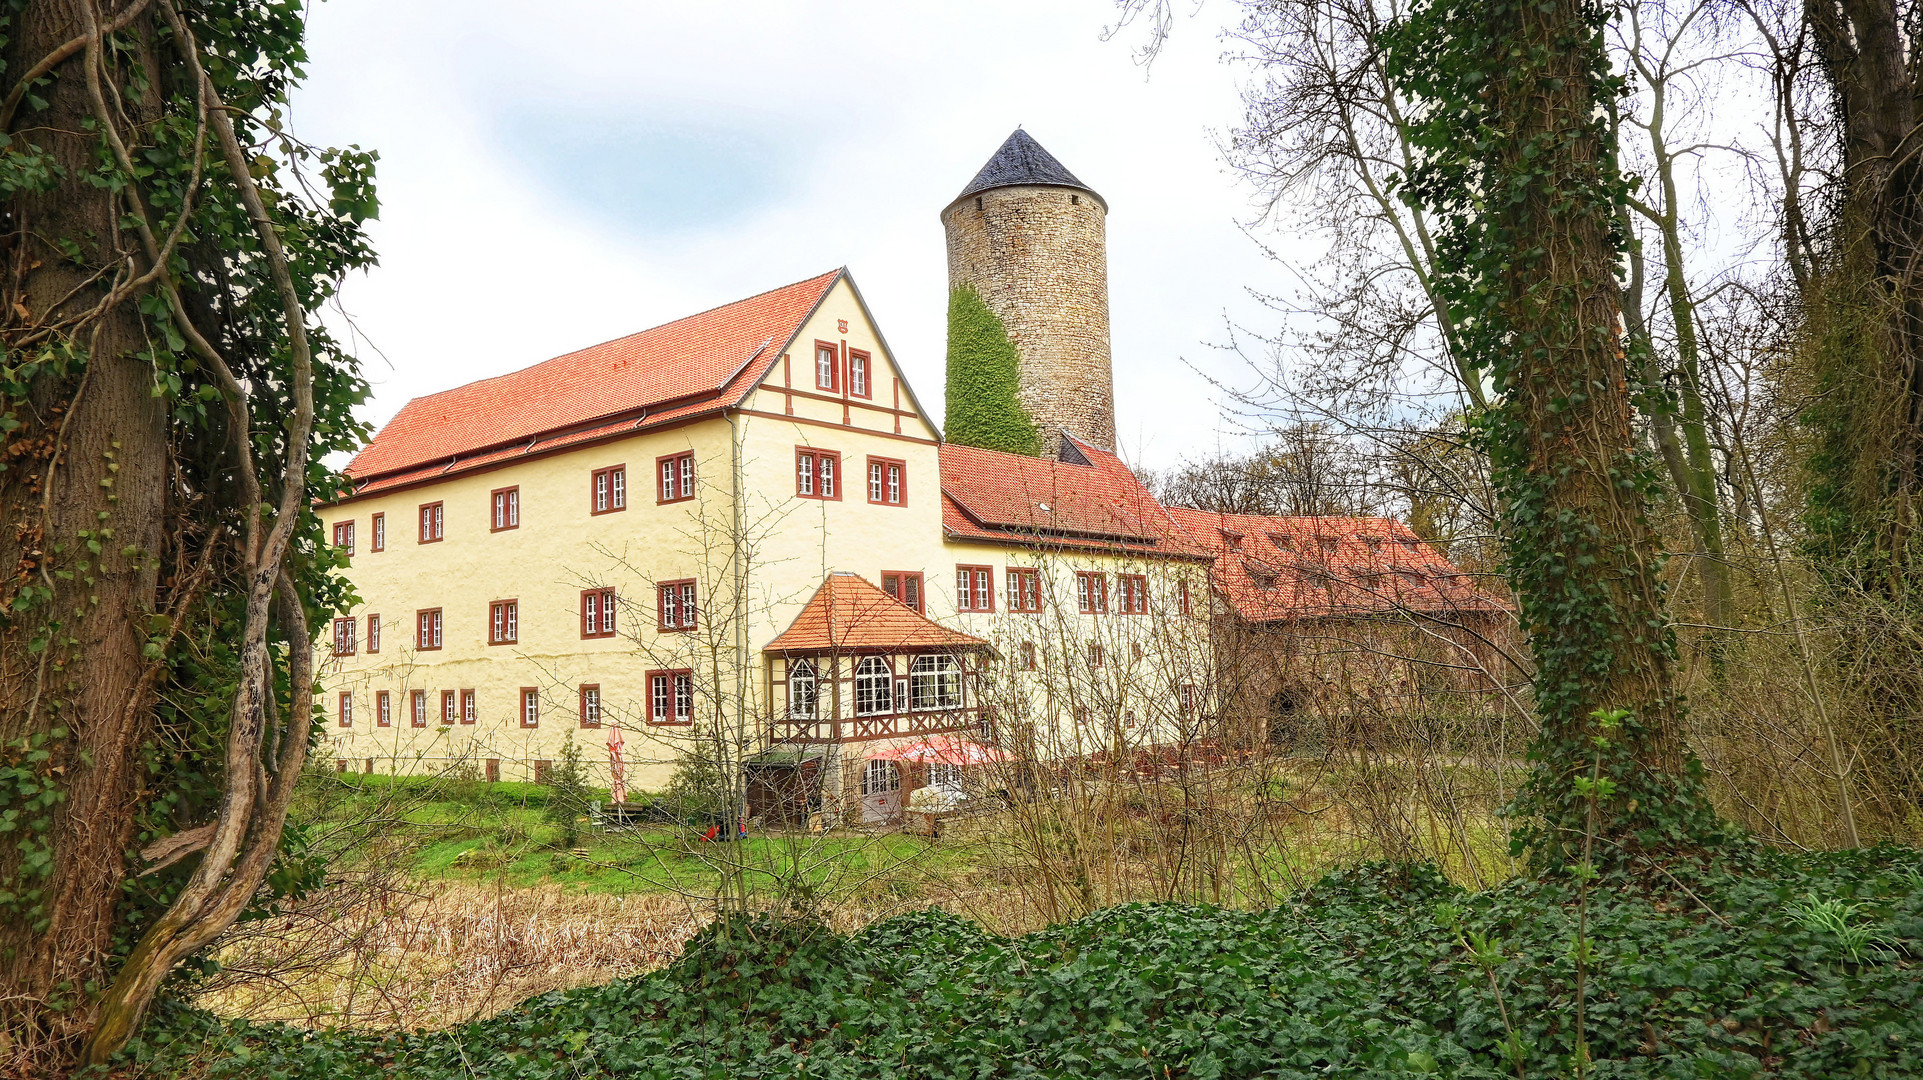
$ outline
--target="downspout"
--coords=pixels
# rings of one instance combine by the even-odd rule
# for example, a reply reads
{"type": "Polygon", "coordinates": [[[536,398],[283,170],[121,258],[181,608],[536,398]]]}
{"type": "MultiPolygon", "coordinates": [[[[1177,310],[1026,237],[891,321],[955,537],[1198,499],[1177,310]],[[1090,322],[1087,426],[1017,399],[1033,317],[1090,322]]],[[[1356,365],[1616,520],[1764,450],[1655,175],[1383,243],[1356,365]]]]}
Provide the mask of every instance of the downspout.
{"type": "MultiPolygon", "coordinates": [[[[736,654],[735,697],[739,713],[737,739],[735,776],[733,780],[734,812],[729,828],[738,829],[746,822],[745,765],[748,752],[749,728],[747,688],[748,643],[747,634],[747,569],[745,563],[747,548],[744,535],[743,488],[741,441],[737,410],[730,408],[726,414],[730,428],[731,460],[730,468],[734,591],[733,598],[736,654]]],[[[746,911],[745,879],[737,868],[737,889],[741,910],[746,911]]],[[[734,857],[739,865],[739,852],[734,857]]]]}

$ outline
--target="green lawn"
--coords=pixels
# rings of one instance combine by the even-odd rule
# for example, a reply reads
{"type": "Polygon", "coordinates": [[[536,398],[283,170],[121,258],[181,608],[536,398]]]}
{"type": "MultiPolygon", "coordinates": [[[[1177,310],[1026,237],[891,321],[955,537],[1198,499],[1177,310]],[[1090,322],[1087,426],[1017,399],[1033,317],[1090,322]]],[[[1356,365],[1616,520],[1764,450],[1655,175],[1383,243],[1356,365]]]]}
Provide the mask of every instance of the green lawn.
{"type": "MultiPolygon", "coordinates": [[[[774,832],[753,834],[743,843],[704,842],[705,823],[664,823],[605,831],[590,827],[582,814],[580,835],[572,848],[547,816],[550,789],[537,784],[351,774],[317,778],[298,819],[320,828],[385,830],[405,853],[413,872],[427,879],[498,882],[515,888],[555,883],[578,890],[614,894],[665,892],[710,896],[720,887],[725,867],[738,866],[759,892],[773,886],[802,884],[814,894],[830,897],[865,885],[900,895],[911,895],[914,878],[965,872],[972,860],[965,846],[931,844],[920,837],[898,834],[774,832]]],[[[597,789],[589,797],[607,803],[608,792],[597,789]]]]}

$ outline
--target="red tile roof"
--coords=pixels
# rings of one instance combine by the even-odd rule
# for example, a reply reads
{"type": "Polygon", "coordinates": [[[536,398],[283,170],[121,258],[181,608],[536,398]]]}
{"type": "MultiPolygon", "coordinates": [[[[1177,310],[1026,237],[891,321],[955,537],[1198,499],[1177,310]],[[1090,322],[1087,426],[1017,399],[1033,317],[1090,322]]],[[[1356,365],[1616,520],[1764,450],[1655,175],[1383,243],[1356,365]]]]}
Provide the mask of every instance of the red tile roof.
{"type": "Polygon", "coordinates": [[[830,574],[790,626],[764,648],[764,652],[813,653],[867,650],[896,652],[917,649],[951,647],[986,647],[986,641],[939,625],[859,576],[845,571],[830,574]]]}
{"type": "Polygon", "coordinates": [[[1030,545],[1034,543],[1205,559],[1207,551],[1195,545],[1119,458],[1078,440],[1071,441],[1089,463],[1085,465],[948,444],[939,448],[944,532],[951,539],[1030,545]]]}
{"type": "Polygon", "coordinates": [[[1167,512],[1194,541],[1216,554],[1210,581],[1244,619],[1263,622],[1337,615],[1353,616],[1411,610],[1430,614],[1507,611],[1509,605],[1486,592],[1405,525],[1389,518],[1295,517],[1220,514],[1170,506],[1167,512]]]}
{"type": "Polygon", "coordinates": [[[503,457],[517,457],[630,428],[650,427],[709,410],[738,404],[764,375],[845,270],[837,270],[641,332],[564,355],[512,373],[411,400],[348,465],[346,472],[357,481],[356,494],[365,494],[440,473],[464,471],[503,457]]]}

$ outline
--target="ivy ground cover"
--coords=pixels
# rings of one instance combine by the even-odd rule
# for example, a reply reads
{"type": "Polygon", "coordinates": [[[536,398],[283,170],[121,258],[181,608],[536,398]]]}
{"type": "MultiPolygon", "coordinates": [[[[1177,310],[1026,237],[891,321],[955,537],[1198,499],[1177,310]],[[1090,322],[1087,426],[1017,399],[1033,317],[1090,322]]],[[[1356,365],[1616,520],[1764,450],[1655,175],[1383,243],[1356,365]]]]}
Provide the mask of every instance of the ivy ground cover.
{"type": "Polygon", "coordinates": [[[1425,866],[1376,866],[1336,873],[1284,906],[1254,913],[1185,905],[1128,905],[1029,936],[1003,939],[937,910],[899,917],[847,936],[763,917],[722,922],[701,933],[674,966],[645,976],[531,999],[504,1014],[435,1032],[321,1031],[223,1020],[178,1004],[165,1008],[114,1068],[114,1075],[358,1080],[362,1078],[823,1077],[1543,1077],[1576,1075],[1578,956],[1591,1077],[1909,1077],[1923,1072],[1923,856],[1888,848],[1807,857],[1755,856],[1743,870],[1670,867],[1643,884],[1599,882],[1588,901],[1588,950],[1579,949],[1576,895],[1567,882],[1523,880],[1483,892],[1464,892],[1425,866]]]}

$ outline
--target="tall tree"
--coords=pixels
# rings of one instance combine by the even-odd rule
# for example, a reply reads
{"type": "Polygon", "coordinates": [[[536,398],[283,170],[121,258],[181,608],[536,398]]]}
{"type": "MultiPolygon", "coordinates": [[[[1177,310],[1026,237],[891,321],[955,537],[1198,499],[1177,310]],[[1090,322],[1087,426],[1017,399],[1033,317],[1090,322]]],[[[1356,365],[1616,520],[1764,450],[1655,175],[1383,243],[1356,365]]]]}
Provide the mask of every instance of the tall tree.
{"type": "Polygon", "coordinates": [[[310,624],[343,604],[310,499],[332,482],[318,455],[359,441],[349,409],[365,395],[352,363],[310,318],[348,270],[372,261],[359,224],[373,213],[372,155],[307,148],[280,129],[287,92],[303,61],[301,5],[287,0],[26,0],[0,12],[6,96],[0,105],[5,270],[0,377],[0,563],[10,570],[0,595],[0,1008],[13,1066],[50,1072],[82,1055],[98,1061],[124,1042],[167,974],[256,903],[281,851],[284,818],[313,724],[310,624]]]}
{"type": "MultiPolygon", "coordinates": [[[[1726,551],[1715,460],[1713,456],[1698,331],[1698,297],[1689,280],[1679,179],[1680,161],[1704,151],[1704,146],[1675,143],[1669,117],[1675,81],[1712,60],[1682,51],[1693,25],[1707,18],[1707,4],[1695,2],[1671,11],[1660,5],[1625,4],[1621,15],[1627,27],[1622,49],[1647,102],[1644,111],[1623,117],[1623,124],[1646,134],[1650,173],[1644,193],[1627,195],[1626,204],[1655,231],[1661,269],[1660,300],[1669,317],[1675,408],[1657,399],[1649,411],[1650,426],[1676,496],[1686,511],[1698,546],[1694,566],[1703,591],[1703,620],[1714,629],[1732,624],[1733,585],[1726,551]]],[[[1624,313],[1632,352],[1648,364],[1641,377],[1651,391],[1665,384],[1664,373],[1655,368],[1656,338],[1641,310],[1642,252],[1632,252],[1634,278],[1624,313]]],[[[1720,657],[1718,631],[1711,629],[1711,656],[1720,657]]]]}
{"type": "Polygon", "coordinates": [[[1673,686],[1673,637],[1663,608],[1656,544],[1643,510],[1652,476],[1636,451],[1632,425],[1636,393],[1620,328],[1624,189],[1604,108],[1621,89],[1610,73],[1602,36],[1610,8],[1590,0],[1422,0],[1390,36],[1389,71],[1421,109],[1411,135],[1418,159],[1406,179],[1406,193],[1445,225],[1438,239],[1438,263],[1467,361],[1493,379],[1498,403],[1476,418],[1499,496],[1509,548],[1506,564],[1537,665],[1535,688],[1541,732],[1531,754],[1537,764],[1519,805],[1537,822],[1518,837],[1552,862],[1574,837],[1602,834],[1610,852],[1704,843],[1718,834],[1682,735],[1682,705],[1673,686]]]}
{"type": "Polygon", "coordinates": [[[1802,419],[1814,442],[1807,521],[1813,550],[1845,622],[1843,665],[1848,685],[1864,687],[1858,707],[1900,740],[1896,783],[1913,806],[1923,795],[1914,763],[1923,747],[1914,718],[1923,707],[1923,597],[1917,565],[1923,557],[1923,102],[1919,102],[1918,66],[1923,64],[1923,8],[1895,0],[1805,0],[1803,14],[1822,79],[1829,92],[1840,155],[1828,195],[1832,212],[1799,283],[1803,286],[1803,347],[1816,392],[1802,419]]]}

